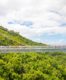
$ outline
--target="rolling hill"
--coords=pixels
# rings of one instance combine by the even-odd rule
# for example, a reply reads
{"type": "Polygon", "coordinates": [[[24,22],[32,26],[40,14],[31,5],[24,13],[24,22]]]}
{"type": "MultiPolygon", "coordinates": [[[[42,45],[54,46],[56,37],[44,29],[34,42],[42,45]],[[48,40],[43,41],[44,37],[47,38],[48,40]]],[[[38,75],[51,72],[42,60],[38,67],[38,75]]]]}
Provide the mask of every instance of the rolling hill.
{"type": "Polygon", "coordinates": [[[35,42],[20,35],[19,32],[15,32],[12,30],[9,31],[8,29],[1,26],[0,27],[0,47],[1,45],[4,46],[10,46],[8,45],[17,46],[46,46],[46,44],[35,42]]]}

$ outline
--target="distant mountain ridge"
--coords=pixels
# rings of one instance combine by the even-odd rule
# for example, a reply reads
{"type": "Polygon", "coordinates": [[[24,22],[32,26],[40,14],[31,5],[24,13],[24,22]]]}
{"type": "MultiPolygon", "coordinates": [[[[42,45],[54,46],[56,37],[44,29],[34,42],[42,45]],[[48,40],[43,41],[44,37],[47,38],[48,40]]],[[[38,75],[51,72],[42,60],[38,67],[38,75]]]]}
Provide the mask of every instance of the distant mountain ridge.
{"type": "Polygon", "coordinates": [[[1,45],[4,46],[10,46],[8,45],[17,46],[46,46],[46,44],[35,42],[20,35],[19,32],[15,32],[12,30],[9,31],[8,29],[1,26],[0,27],[0,47],[1,45]]]}

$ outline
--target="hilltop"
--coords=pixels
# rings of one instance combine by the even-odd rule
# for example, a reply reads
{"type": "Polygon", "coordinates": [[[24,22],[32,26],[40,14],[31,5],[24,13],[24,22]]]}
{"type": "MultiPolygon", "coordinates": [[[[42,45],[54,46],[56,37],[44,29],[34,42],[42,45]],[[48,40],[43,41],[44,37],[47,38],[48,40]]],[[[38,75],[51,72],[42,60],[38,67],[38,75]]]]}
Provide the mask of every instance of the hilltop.
{"type": "Polygon", "coordinates": [[[4,46],[10,46],[8,45],[17,46],[46,46],[46,44],[35,42],[20,35],[19,32],[15,32],[12,30],[9,31],[8,29],[1,26],[0,27],[0,47],[1,45],[4,46]]]}

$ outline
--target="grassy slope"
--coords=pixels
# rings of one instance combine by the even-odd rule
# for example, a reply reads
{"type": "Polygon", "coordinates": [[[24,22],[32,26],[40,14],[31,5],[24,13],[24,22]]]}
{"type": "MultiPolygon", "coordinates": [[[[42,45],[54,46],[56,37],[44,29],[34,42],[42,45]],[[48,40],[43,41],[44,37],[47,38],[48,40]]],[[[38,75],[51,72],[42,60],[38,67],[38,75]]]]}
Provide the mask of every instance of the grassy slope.
{"type": "Polygon", "coordinates": [[[45,45],[46,47],[46,44],[40,43],[35,42],[26,38],[21,36],[22,35],[17,34],[17,32],[12,31],[12,32],[7,30],[7,29],[2,27],[1,25],[0,28],[0,45],[27,45],[30,46],[28,45],[35,46],[40,46],[45,45]],[[6,44],[5,42],[6,39],[6,44]],[[1,42],[2,42],[2,43],[1,44],[1,42]],[[10,44],[10,43],[11,43],[12,44],[10,44]]]}
{"type": "Polygon", "coordinates": [[[10,35],[6,32],[2,30],[0,30],[0,45],[6,46],[13,45],[11,46],[16,45],[14,46],[22,45],[26,45],[21,42],[15,39],[14,38],[14,37],[10,35]]]}

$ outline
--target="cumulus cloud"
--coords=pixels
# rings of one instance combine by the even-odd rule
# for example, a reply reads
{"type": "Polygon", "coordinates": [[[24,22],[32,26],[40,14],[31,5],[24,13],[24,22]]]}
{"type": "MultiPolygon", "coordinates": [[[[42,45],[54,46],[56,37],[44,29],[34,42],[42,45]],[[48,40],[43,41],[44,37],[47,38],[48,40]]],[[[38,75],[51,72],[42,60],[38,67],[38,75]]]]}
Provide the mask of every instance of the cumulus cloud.
{"type": "Polygon", "coordinates": [[[46,40],[42,40],[41,38],[37,38],[35,39],[34,40],[34,41],[39,42],[41,42],[45,44],[52,45],[52,46],[55,45],[64,45],[64,43],[66,43],[66,41],[63,40],[65,39],[55,40],[50,40],[52,41],[46,40]],[[63,43],[63,41],[64,41],[64,42],[63,43]]]}
{"type": "Polygon", "coordinates": [[[32,36],[40,36],[46,33],[48,35],[54,35],[61,34],[66,35],[66,4],[66,0],[5,0],[5,1],[3,0],[1,1],[0,2],[0,25],[1,25],[9,29],[14,29],[12,30],[20,32],[20,34],[28,38],[32,36]],[[34,24],[27,26],[26,24],[27,22],[31,22],[34,24]],[[15,24],[8,24],[8,22],[12,22],[15,24]],[[20,25],[23,23],[26,22],[25,24],[26,25],[20,25]],[[15,22],[16,20],[16,24],[15,22]],[[65,25],[63,25],[64,23],[65,25]]]}

